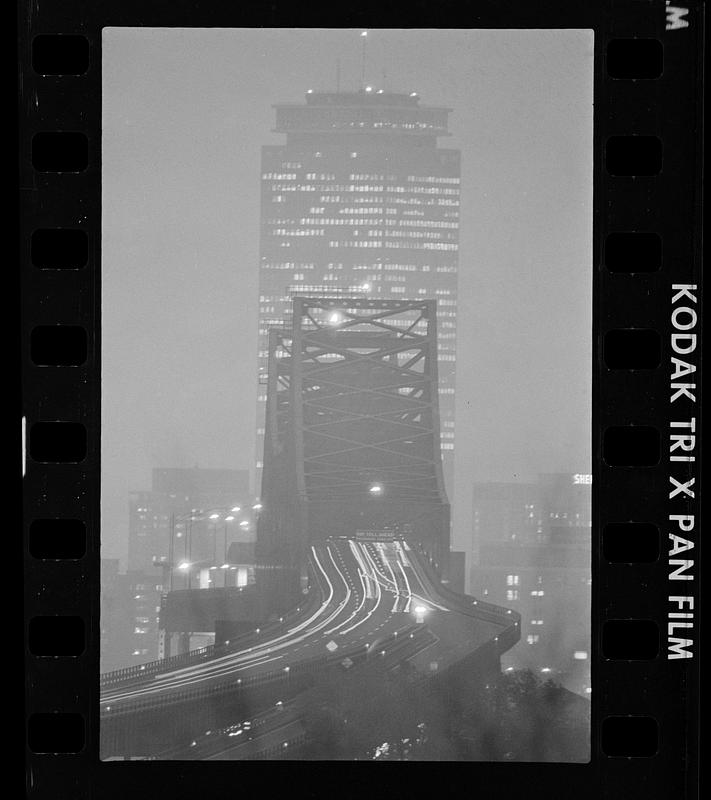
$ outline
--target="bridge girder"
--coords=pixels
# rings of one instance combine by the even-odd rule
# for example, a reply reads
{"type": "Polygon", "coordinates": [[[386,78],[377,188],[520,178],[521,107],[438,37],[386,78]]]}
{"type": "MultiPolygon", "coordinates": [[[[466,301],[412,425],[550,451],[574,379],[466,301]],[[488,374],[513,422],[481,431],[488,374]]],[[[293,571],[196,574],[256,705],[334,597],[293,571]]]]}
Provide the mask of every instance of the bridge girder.
{"type": "Polygon", "coordinates": [[[259,551],[267,560],[296,568],[303,564],[310,542],[331,536],[354,535],[357,529],[391,529],[417,541],[440,564],[449,548],[449,507],[442,474],[438,394],[436,300],[380,300],[332,297],[295,297],[290,325],[270,329],[265,444],[262,495],[264,507],[258,530],[259,551]]]}

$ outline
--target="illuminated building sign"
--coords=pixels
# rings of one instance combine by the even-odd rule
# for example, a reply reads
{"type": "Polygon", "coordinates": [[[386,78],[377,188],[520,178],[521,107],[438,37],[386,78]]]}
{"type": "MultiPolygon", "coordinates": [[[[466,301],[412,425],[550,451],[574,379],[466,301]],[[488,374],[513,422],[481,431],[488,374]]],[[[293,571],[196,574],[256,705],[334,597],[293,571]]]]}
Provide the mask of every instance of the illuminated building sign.
{"type": "Polygon", "coordinates": [[[573,474],[573,483],[579,485],[588,485],[592,483],[592,474],[573,474]]]}

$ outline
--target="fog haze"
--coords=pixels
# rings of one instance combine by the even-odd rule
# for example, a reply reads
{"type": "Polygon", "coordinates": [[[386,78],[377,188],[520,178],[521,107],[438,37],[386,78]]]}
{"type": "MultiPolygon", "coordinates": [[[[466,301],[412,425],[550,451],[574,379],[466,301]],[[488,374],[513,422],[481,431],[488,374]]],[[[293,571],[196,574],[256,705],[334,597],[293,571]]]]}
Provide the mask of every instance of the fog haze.
{"type": "MultiPolygon", "coordinates": [[[[340,88],[354,91],[360,84],[361,43],[358,31],[173,29],[109,29],[104,32],[102,308],[102,556],[126,559],[128,491],[149,487],[152,466],[254,468],[257,343],[260,146],[282,140],[273,132],[275,102],[302,102],[305,90],[336,88],[336,60],[340,59],[340,88]]],[[[590,472],[592,224],[592,33],[584,31],[372,31],[368,38],[367,81],[393,90],[418,91],[423,105],[449,105],[451,137],[439,143],[462,151],[457,350],[456,466],[453,547],[469,550],[472,482],[526,480],[541,472],[590,472]]]]}

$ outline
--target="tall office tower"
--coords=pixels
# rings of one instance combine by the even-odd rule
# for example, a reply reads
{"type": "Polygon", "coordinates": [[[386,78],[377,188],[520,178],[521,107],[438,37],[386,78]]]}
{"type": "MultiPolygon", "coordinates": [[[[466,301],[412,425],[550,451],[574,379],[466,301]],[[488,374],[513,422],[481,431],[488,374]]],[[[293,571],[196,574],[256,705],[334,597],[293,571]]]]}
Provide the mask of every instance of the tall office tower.
{"type": "Polygon", "coordinates": [[[460,167],[460,151],[438,147],[437,138],[449,135],[447,127],[449,108],[422,106],[416,93],[397,93],[367,87],[357,92],[306,92],[305,103],[276,105],[276,133],[286,134],[286,143],[262,147],[259,345],[260,384],[258,393],[257,472],[262,470],[269,326],[284,323],[294,295],[335,296],[353,294],[381,299],[437,299],[441,439],[445,481],[451,494],[454,440],[454,399],[460,167]]]}

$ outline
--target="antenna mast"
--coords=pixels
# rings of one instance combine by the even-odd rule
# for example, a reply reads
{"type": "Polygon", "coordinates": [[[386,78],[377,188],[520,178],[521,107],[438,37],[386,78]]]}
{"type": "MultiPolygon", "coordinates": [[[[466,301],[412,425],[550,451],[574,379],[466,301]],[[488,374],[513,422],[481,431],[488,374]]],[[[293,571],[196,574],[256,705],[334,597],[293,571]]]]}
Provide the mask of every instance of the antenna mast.
{"type": "Polygon", "coordinates": [[[366,58],[366,50],[368,31],[362,31],[361,34],[362,47],[361,72],[361,90],[365,89],[366,58]]]}

